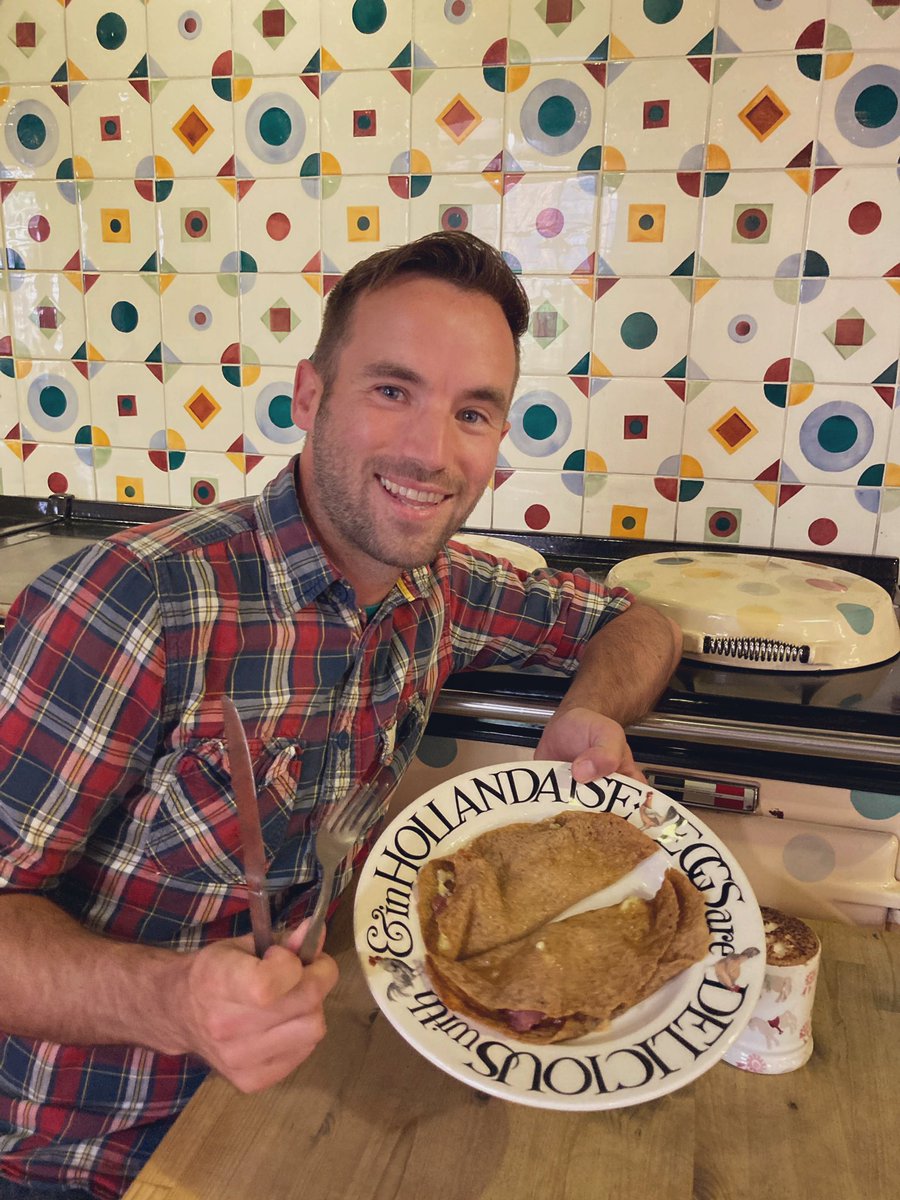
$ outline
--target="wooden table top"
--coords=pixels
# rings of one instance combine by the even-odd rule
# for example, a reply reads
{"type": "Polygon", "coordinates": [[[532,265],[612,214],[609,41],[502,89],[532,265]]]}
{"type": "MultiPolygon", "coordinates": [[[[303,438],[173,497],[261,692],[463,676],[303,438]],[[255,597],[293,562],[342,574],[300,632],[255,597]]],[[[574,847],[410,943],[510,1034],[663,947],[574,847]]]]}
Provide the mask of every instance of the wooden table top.
{"type": "Polygon", "coordinates": [[[341,967],[341,980],[327,1002],[328,1036],[293,1076],[265,1092],[245,1097],[217,1075],[206,1081],[135,1181],[124,1200],[478,1200],[797,1200],[895,1200],[900,1194],[900,1142],[897,1095],[900,1090],[900,934],[828,922],[810,922],[823,940],[822,962],[813,1017],[815,1049],[806,1067],[782,1076],[753,1075],[720,1062],[694,1082],[660,1099],[606,1112],[570,1113],[529,1108],[485,1095],[441,1072],[408,1046],[376,1007],[356,961],[347,902],[329,932],[329,948],[341,967]]]}

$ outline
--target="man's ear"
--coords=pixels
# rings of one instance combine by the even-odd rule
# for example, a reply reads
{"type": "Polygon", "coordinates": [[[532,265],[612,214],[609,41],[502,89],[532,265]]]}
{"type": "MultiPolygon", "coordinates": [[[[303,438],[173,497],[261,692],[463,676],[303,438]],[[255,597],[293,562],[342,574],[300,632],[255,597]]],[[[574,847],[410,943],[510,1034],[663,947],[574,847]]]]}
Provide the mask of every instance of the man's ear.
{"type": "Polygon", "coordinates": [[[505,421],[502,428],[500,437],[501,441],[505,438],[509,431],[511,427],[510,421],[505,421]]]}
{"type": "Polygon", "coordinates": [[[295,374],[291,410],[292,419],[298,428],[307,432],[311,430],[323,395],[324,387],[321,377],[310,360],[304,359],[298,363],[295,374]]]}

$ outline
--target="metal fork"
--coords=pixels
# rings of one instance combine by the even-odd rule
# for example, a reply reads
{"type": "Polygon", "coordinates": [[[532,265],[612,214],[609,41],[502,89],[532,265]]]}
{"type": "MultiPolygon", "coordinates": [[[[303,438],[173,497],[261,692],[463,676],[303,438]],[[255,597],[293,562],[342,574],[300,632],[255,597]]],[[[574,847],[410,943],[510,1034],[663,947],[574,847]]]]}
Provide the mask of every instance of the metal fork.
{"type": "Polygon", "coordinates": [[[336,869],[368,825],[373,813],[377,812],[395,785],[395,777],[388,765],[382,764],[355,789],[345,795],[326,816],[316,835],[315,853],[322,870],[319,896],[299,953],[302,964],[308,965],[315,956],[330,897],[336,869]]]}

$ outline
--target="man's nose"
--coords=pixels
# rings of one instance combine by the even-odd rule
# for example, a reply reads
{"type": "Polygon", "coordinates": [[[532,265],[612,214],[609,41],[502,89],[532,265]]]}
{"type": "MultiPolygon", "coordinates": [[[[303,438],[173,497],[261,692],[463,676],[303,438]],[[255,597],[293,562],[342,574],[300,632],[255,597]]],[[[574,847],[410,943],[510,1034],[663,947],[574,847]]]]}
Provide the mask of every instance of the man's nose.
{"type": "Polygon", "coordinates": [[[447,465],[450,443],[454,428],[454,419],[449,412],[439,412],[423,407],[411,415],[403,430],[401,444],[405,454],[416,459],[425,469],[436,470],[442,469],[447,465]]]}

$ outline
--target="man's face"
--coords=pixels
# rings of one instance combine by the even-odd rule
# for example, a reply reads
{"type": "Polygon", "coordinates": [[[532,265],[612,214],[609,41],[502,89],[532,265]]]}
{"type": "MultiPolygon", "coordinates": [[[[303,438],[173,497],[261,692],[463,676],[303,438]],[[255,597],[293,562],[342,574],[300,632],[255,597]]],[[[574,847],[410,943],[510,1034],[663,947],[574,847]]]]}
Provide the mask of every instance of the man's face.
{"type": "Polygon", "coordinates": [[[488,296],[425,277],[413,277],[361,296],[352,315],[348,338],[338,356],[334,380],[326,398],[319,378],[308,361],[297,367],[293,414],[298,427],[308,430],[308,446],[301,457],[301,484],[308,513],[325,550],[353,583],[364,604],[364,593],[388,591],[400,570],[428,563],[464,522],[492,476],[515,380],[516,363],[513,339],[500,306],[488,296]]]}

